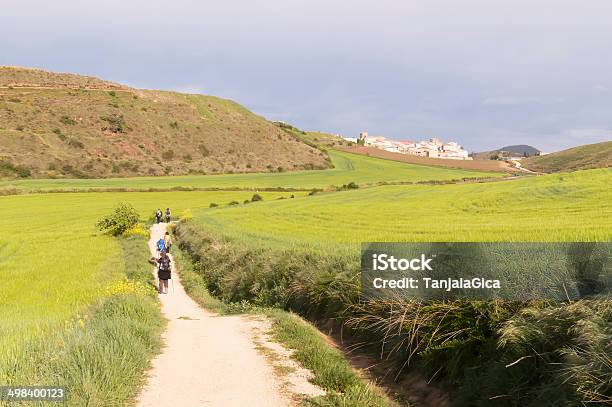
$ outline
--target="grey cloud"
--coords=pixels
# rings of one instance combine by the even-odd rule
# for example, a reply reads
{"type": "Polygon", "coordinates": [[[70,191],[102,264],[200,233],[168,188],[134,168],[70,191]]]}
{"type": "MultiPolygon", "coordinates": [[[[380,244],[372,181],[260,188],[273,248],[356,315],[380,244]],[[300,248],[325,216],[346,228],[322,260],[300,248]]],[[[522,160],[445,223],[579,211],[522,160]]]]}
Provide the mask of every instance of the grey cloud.
{"type": "Polygon", "coordinates": [[[520,98],[512,97],[489,97],[482,101],[483,105],[488,106],[515,106],[519,105],[523,102],[520,98]]]}

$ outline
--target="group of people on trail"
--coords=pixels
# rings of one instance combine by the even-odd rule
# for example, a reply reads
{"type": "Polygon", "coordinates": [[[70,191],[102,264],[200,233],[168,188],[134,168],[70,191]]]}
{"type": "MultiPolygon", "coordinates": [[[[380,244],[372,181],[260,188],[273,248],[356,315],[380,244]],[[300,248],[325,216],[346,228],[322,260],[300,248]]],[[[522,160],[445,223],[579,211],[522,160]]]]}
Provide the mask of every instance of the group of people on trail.
{"type": "Polygon", "coordinates": [[[171,261],[169,255],[172,245],[172,241],[169,231],[156,242],[156,248],[159,255],[159,258],[155,260],[157,264],[157,273],[159,282],[158,287],[158,292],[161,294],[168,294],[168,282],[171,278],[171,270],[172,272],[171,261]]]}
{"type": "MultiPolygon", "coordinates": [[[[155,213],[156,223],[158,223],[158,224],[162,222],[163,213],[159,207],[155,213]]],[[[165,213],[165,219],[166,223],[170,223],[171,219],[171,213],[170,208],[166,208],[165,213]]]]}

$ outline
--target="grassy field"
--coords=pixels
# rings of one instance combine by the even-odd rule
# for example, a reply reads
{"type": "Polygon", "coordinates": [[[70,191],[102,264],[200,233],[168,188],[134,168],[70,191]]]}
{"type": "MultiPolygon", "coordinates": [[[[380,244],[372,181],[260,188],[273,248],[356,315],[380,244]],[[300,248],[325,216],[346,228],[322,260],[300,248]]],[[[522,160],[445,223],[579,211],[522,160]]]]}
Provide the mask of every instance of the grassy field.
{"type": "MultiPolygon", "coordinates": [[[[0,273],[3,277],[0,302],[0,383],[36,384],[40,379],[53,380],[64,378],[63,383],[73,384],[72,380],[88,380],[92,391],[101,389],[99,381],[104,380],[117,369],[147,366],[149,349],[155,348],[153,344],[142,344],[142,352],[135,349],[139,346],[138,338],[145,339],[145,334],[159,337],[153,321],[160,316],[154,305],[138,302],[137,298],[112,299],[117,291],[123,292],[122,281],[127,277],[134,278],[132,269],[136,268],[150,277],[147,248],[144,241],[130,251],[134,252],[128,257],[120,239],[114,239],[95,230],[94,225],[98,219],[112,210],[118,202],[128,202],[138,209],[143,219],[147,219],[157,207],[171,207],[176,215],[188,208],[195,209],[207,207],[213,202],[223,205],[233,201],[243,201],[252,197],[252,192],[159,192],[155,193],[88,193],[5,196],[0,198],[2,213],[0,220],[0,273]],[[135,351],[125,358],[125,366],[104,366],[100,358],[108,358],[111,345],[103,341],[106,334],[126,345],[131,340],[135,351]],[[52,365],[38,360],[45,355],[54,355],[52,365]],[[59,354],[71,355],[71,361],[56,360],[59,354]],[[87,363],[100,363],[99,372],[87,363]],[[69,373],[67,369],[84,369],[69,373]],[[131,357],[137,358],[132,366],[131,357]]],[[[274,199],[289,193],[262,193],[264,200],[274,199]]],[[[124,378],[135,383],[138,379],[135,373],[124,372],[124,378]]],[[[79,386],[86,393],[87,383],[80,382],[79,386]]],[[[104,405],[103,398],[90,405],[104,405]]],[[[124,390],[122,397],[127,397],[130,389],[124,390]]],[[[93,395],[81,394],[85,398],[93,395]]],[[[105,382],[111,388],[113,383],[105,382]]]]}
{"type": "Polygon", "coordinates": [[[588,240],[609,241],[612,237],[612,195],[612,170],[602,169],[559,175],[551,175],[483,184],[385,186],[306,197],[290,201],[261,203],[255,206],[195,211],[196,218],[206,229],[244,241],[255,241],[259,244],[284,246],[299,245],[336,249],[340,245],[356,246],[361,241],[574,241],[588,240]]]}
{"type": "MultiPolygon", "coordinates": [[[[29,195],[0,197],[3,215],[0,219],[0,228],[3,232],[0,238],[0,274],[4,276],[0,298],[0,323],[3,328],[0,334],[0,341],[20,332],[38,329],[43,325],[55,325],[102,295],[105,287],[121,278],[124,272],[124,267],[116,240],[95,230],[94,225],[99,218],[111,211],[117,202],[128,202],[139,210],[143,218],[148,218],[157,207],[171,207],[176,215],[187,207],[195,210],[207,207],[213,202],[223,205],[235,200],[240,202],[251,197],[253,193],[243,192],[174,192],[170,193],[92,193],[29,195]]],[[[280,196],[288,196],[288,193],[262,193],[263,199],[273,199],[280,196]]]]}
{"type": "Polygon", "coordinates": [[[502,173],[496,173],[439,168],[395,162],[331,150],[329,153],[335,167],[331,170],[315,170],[286,173],[230,174],[201,176],[149,177],[98,179],[77,179],[17,180],[0,182],[0,188],[15,188],[28,191],[38,191],[63,189],[68,190],[98,188],[124,188],[128,189],[171,188],[183,187],[190,188],[240,188],[247,189],[270,188],[289,188],[302,189],[323,188],[333,185],[339,186],[353,182],[361,185],[374,184],[380,182],[399,182],[444,181],[469,178],[502,177],[502,173]]]}
{"type": "MultiPolygon", "coordinates": [[[[146,241],[141,235],[116,240],[121,247],[117,256],[127,277],[108,286],[95,302],[75,315],[70,315],[62,324],[35,331],[24,325],[20,341],[12,346],[4,342],[0,348],[0,383],[7,385],[54,385],[64,387],[69,394],[65,406],[119,406],[131,403],[144,379],[144,374],[153,356],[160,351],[162,345],[161,336],[165,323],[159,311],[159,306],[153,286],[153,278],[148,261],[146,241]]],[[[50,404],[43,402],[29,402],[36,407],[50,404]]]]}

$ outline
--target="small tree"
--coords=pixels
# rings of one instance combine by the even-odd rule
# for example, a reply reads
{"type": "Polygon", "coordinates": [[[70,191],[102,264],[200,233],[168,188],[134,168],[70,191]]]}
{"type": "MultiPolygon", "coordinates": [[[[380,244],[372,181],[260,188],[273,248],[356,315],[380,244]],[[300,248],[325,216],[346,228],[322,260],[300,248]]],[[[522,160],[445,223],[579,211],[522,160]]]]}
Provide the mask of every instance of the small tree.
{"type": "Polygon", "coordinates": [[[119,236],[136,225],[139,221],[139,214],[133,206],[127,203],[120,203],[115,209],[113,213],[104,217],[97,222],[96,226],[99,230],[110,233],[114,236],[119,236]]]}

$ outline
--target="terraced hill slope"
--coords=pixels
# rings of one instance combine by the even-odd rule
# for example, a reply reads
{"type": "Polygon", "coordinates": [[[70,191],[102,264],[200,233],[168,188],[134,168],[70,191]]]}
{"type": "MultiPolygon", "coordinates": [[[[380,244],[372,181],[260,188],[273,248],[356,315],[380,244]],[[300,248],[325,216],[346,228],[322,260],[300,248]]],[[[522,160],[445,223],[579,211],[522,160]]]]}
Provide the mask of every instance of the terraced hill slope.
{"type": "Polygon", "coordinates": [[[0,67],[0,178],[32,177],[37,178],[89,178],[149,175],[176,175],[194,173],[270,172],[328,168],[330,163],[326,154],[286,132],[234,102],[211,96],[185,94],[151,90],[140,90],[94,78],[70,74],[62,74],[24,68],[0,67]]]}

